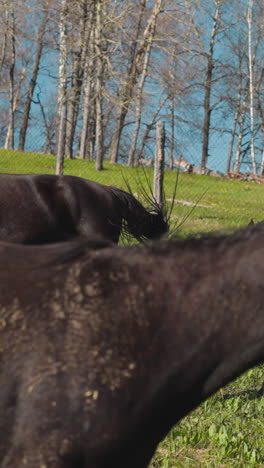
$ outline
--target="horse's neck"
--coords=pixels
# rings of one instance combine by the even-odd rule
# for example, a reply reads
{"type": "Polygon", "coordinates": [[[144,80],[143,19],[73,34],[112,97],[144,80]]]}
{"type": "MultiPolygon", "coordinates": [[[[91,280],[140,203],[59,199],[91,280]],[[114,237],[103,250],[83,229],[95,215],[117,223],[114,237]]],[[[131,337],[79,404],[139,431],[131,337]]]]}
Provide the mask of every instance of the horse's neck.
{"type": "Polygon", "coordinates": [[[160,286],[162,292],[156,290],[157,297],[153,299],[153,308],[161,293],[167,298],[166,303],[160,312],[160,327],[157,326],[156,350],[153,341],[149,345],[150,357],[146,367],[150,369],[149,376],[151,383],[149,389],[155,399],[160,394],[171,415],[173,424],[219,388],[248,368],[260,362],[264,357],[264,327],[263,312],[262,291],[259,286],[264,276],[264,261],[255,262],[258,254],[262,255],[264,260],[264,248],[257,252],[252,244],[252,252],[248,247],[244,253],[237,247],[227,249],[223,258],[220,254],[214,259],[210,251],[191,255],[196,262],[196,267],[186,263],[185,268],[182,264],[182,259],[186,256],[186,252],[178,252],[175,258],[175,268],[166,284],[161,281],[160,286]],[[170,408],[174,404],[175,412],[170,408]],[[173,292],[173,281],[176,281],[173,292]],[[151,370],[151,359],[154,364],[151,370]]]}

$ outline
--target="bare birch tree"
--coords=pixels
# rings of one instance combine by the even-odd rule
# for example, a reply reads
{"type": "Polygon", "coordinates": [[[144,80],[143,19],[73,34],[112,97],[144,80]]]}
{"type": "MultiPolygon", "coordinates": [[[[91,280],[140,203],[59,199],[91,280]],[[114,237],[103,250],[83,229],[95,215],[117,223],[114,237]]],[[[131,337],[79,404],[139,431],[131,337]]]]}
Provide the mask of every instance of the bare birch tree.
{"type": "Polygon", "coordinates": [[[142,35],[142,39],[138,42],[138,35],[140,31],[146,4],[146,0],[142,0],[140,7],[140,11],[138,15],[138,22],[136,30],[136,35],[130,50],[130,56],[128,61],[127,72],[119,91],[120,100],[119,109],[117,113],[115,130],[114,130],[111,148],[111,162],[116,163],[118,159],[118,153],[122,131],[123,129],[125,120],[131,100],[132,99],[135,85],[142,68],[142,63],[149,40],[152,34],[153,26],[156,23],[157,17],[160,13],[162,9],[162,0],[155,0],[152,12],[142,35]]]}
{"type": "Polygon", "coordinates": [[[165,126],[163,121],[158,121],[156,131],[156,152],[155,156],[154,177],[154,183],[153,194],[155,200],[161,207],[164,200],[164,191],[163,186],[164,172],[165,150],[165,141],[166,137],[165,132],[165,126]]]}
{"type": "Polygon", "coordinates": [[[0,72],[2,71],[4,63],[6,58],[8,45],[8,36],[9,16],[9,10],[7,2],[3,2],[2,10],[3,8],[2,17],[2,23],[3,27],[2,34],[2,40],[0,60],[0,72]]]}
{"type": "Polygon", "coordinates": [[[36,86],[39,69],[41,59],[42,55],[43,47],[44,36],[46,31],[46,28],[50,13],[50,6],[48,3],[43,10],[43,15],[42,20],[40,24],[38,33],[37,38],[37,47],[36,51],[34,55],[34,60],[32,72],[31,77],[26,95],[26,99],[23,111],[21,127],[20,128],[18,150],[24,150],[25,146],[26,134],[27,132],[31,106],[33,98],[34,91],[36,86]]]}
{"type": "Polygon", "coordinates": [[[137,152],[136,163],[138,166],[140,162],[143,157],[143,152],[146,145],[149,139],[150,135],[150,133],[156,126],[157,121],[162,108],[163,108],[165,104],[168,99],[168,96],[165,96],[159,103],[159,104],[156,109],[152,114],[152,118],[150,122],[146,125],[146,128],[142,138],[140,146],[137,152]]]}
{"type": "Polygon", "coordinates": [[[67,46],[67,12],[68,14],[67,0],[61,0],[60,22],[59,26],[60,34],[60,40],[59,44],[60,48],[59,53],[59,68],[58,91],[57,116],[58,126],[57,137],[57,150],[56,173],[59,175],[63,173],[64,158],[65,138],[66,123],[67,105],[67,57],[68,53],[67,46]]]}
{"type": "Polygon", "coordinates": [[[134,161],[136,148],[140,126],[141,121],[142,109],[142,102],[143,90],[148,71],[149,64],[151,51],[155,35],[157,16],[158,18],[158,9],[157,12],[153,17],[150,26],[149,37],[146,46],[143,62],[141,75],[139,81],[136,92],[135,105],[135,123],[134,132],[132,137],[132,141],[128,158],[128,165],[133,167],[134,161]]]}
{"type": "Polygon", "coordinates": [[[253,173],[256,174],[257,170],[256,163],[254,143],[254,93],[253,72],[253,68],[252,45],[252,16],[253,0],[249,0],[248,3],[247,21],[248,29],[248,48],[249,70],[249,95],[250,117],[250,146],[252,166],[253,168],[253,173]]]}
{"type": "Polygon", "coordinates": [[[202,153],[201,164],[201,168],[202,172],[205,172],[207,167],[208,152],[209,148],[209,143],[210,125],[212,108],[211,107],[211,100],[212,86],[214,63],[214,51],[216,38],[218,31],[219,27],[220,11],[222,4],[222,0],[215,0],[215,9],[213,19],[213,23],[211,33],[209,48],[207,55],[207,66],[205,87],[204,104],[204,113],[203,134],[202,153]]]}
{"type": "Polygon", "coordinates": [[[7,15],[7,20],[10,44],[9,75],[9,124],[8,131],[5,143],[5,148],[9,148],[14,149],[15,115],[15,73],[16,51],[16,35],[15,12],[15,7],[14,0],[10,3],[7,15]]]}
{"type": "Polygon", "coordinates": [[[95,33],[96,11],[96,1],[93,1],[90,8],[89,17],[89,24],[87,21],[87,29],[86,42],[87,46],[85,51],[84,64],[83,91],[83,101],[82,122],[82,126],[80,138],[80,149],[79,154],[81,159],[85,158],[89,159],[93,156],[94,142],[93,136],[89,130],[89,124],[92,114],[93,114],[92,109],[94,109],[94,103],[92,99],[93,78],[95,63],[95,33]]]}
{"type": "Polygon", "coordinates": [[[37,101],[39,105],[44,124],[45,138],[44,144],[43,145],[43,149],[45,153],[49,152],[50,153],[54,153],[54,139],[56,132],[56,115],[48,108],[47,108],[42,104],[39,93],[37,95],[37,101]]]}
{"type": "Polygon", "coordinates": [[[244,135],[245,126],[246,114],[248,106],[248,99],[249,97],[248,88],[245,93],[243,101],[239,110],[238,123],[238,133],[236,149],[234,164],[233,168],[234,172],[238,172],[240,169],[241,159],[242,147],[242,143],[244,135]]]}
{"type": "Polygon", "coordinates": [[[96,7],[95,39],[96,61],[96,84],[95,88],[96,94],[96,135],[95,139],[96,151],[96,170],[103,170],[103,157],[104,153],[103,144],[103,111],[102,107],[104,80],[104,72],[103,43],[102,33],[103,23],[103,9],[102,0],[98,0],[96,7]]]}
{"type": "MultiPolygon", "coordinates": [[[[233,98],[234,106],[234,118],[227,161],[227,171],[229,171],[231,166],[233,153],[234,152],[233,170],[236,172],[241,170],[241,165],[246,162],[252,166],[254,173],[257,169],[256,164],[255,145],[254,141],[261,124],[256,122],[257,115],[261,121],[258,109],[258,103],[257,99],[258,91],[257,72],[259,61],[259,52],[263,35],[263,25],[258,24],[257,15],[257,8],[255,11],[255,18],[252,22],[252,16],[253,2],[251,11],[249,11],[249,3],[243,5],[245,8],[244,15],[240,12],[239,17],[240,35],[236,38],[230,36],[230,44],[232,44],[232,57],[237,57],[238,61],[238,66],[232,69],[232,78],[229,83],[228,94],[236,92],[236,98],[233,98]],[[246,154],[250,154],[250,161],[245,158],[246,154]],[[252,157],[252,137],[253,139],[253,149],[254,157],[252,157]],[[250,79],[250,68],[252,71],[252,82],[250,79]],[[234,78],[238,75],[238,81],[234,78]]],[[[261,69],[260,71],[260,82],[261,80],[261,69]]]]}
{"type": "Polygon", "coordinates": [[[74,139],[79,111],[80,102],[84,75],[84,68],[87,52],[89,42],[90,26],[89,22],[90,18],[91,2],[90,0],[85,0],[81,1],[77,0],[74,5],[75,9],[71,10],[71,21],[72,25],[70,54],[71,62],[71,75],[70,79],[71,83],[68,90],[67,105],[67,118],[66,127],[65,150],[65,156],[72,159],[73,155],[74,139]]]}
{"type": "MultiPolygon", "coordinates": [[[[229,146],[226,169],[227,174],[231,169],[232,160],[237,132],[237,129],[240,128],[242,133],[240,134],[241,140],[241,144],[242,142],[243,130],[244,122],[241,121],[242,114],[245,115],[246,106],[246,102],[243,98],[245,92],[247,93],[248,85],[246,85],[245,91],[243,88],[244,77],[243,68],[243,64],[245,60],[245,54],[243,49],[239,48],[238,55],[238,61],[239,65],[238,74],[238,83],[236,83],[238,89],[237,94],[235,100],[235,111],[229,146]]],[[[237,171],[239,166],[240,152],[241,147],[239,144],[240,148],[236,155],[234,166],[234,170],[237,171]]]]}
{"type": "Polygon", "coordinates": [[[260,168],[260,175],[264,176],[264,113],[262,101],[262,98],[260,90],[263,84],[264,78],[264,65],[261,70],[260,77],[256,87],[257,110],[260,119],[260,123],[262,138],[262,144],[263,148],[262,153],[260,168]]]}
{"type": "MultiPolygon", "coordinates": [[[[20,101],[20,97],[22,85],[25,80],[26,74],[26,67],[23,67],[21,70],[20,76],[18,81],[17,88],[14,94],[13,107],[13,113],[15,116],[15,113],[18,107],[20,101]]],[[[9,148],[8,147],[11,136],[12,128],[12,121],[9,121],[6,136],[5,145],[5,149],[9,148]]]]}

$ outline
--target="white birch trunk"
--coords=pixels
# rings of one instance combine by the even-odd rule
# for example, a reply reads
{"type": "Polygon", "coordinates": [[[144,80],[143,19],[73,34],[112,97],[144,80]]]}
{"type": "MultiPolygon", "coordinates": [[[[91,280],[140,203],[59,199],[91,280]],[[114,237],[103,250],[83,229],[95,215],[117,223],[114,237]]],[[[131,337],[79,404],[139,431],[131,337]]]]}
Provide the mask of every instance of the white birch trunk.
{"type": "Polygon", "coordinates": [[[3,31],[3,36],[1,48],[0,68],[0,73],[2,70],[3,66],[5,62],[7,52],[8,38],[8,33],[9,17],[9,13],[8,8],[5,8],[4,16],[2,13],[3,18],[3,22],[5,26],[5,31],[3,31]]]}
{"type": "Polygon", "coordinates": [[[128,160],[128,166],[133,166],[134,164],[135,153],[137,144],[141,120],[142,106],[142,100],[143,90],[148,71],[150,56],[155,33],[157,16],[156,16],[151,26],[151,31],[148,43],[147,44],[144,58],[143,63],[143,67],[141,77],[137,89],[135,107],[135,126],[130,149],[128,160]]]}
{"type": "Polygon", "coordinates": [[[90,0],[82,0],[82,2],[78,1],[76,5],[77,13],[80,18],[80,23],[77,27],[77,34],[74,46],[72,47],[71,54],[71,86],[67,93],[67,116],[66,131],[65,158],[73,158],[73,149],[74,139],[76,135],[77,120],[79,115],[80,103],[84,80],[84,69],[86,61],[87,51],[89,45],[89,41],[91,26],[91,15],[90,0]]]}
{"type": "Polygon", "coordinates": [[[204,112],[203,135],[201,167],[202,173],[205,173],[207,167],[207,163],[209,147],[210,126],[211,118],[211,100],[212,86],[214,63],[214,50],[220,16],[220,9],[222,4],[221,0],[216,0],[216,8],[214,13],[213,24],[211,34],[209,47],[209,51],[207,55],[207,68],[205,88],[204,105],[204,112]]]}
{"type": "Polygon", "coordinates": [[[16,46],[15,23],[15,12],[14,1],[12,3],[10,14],[10,36],[11,49],[9,71],[9,119],[8,132],[6,137],[5,146],[6,150],[8,148],[14,149],[15,113],[15,109],[14,105],[15,99],[15,72],[16,50],[16,46]]]}
{"type": "Polygon", "coordinates": [[[232,158],[234,145],[235,135],[237,125],[238,121],[239,113],[239,108],[238,106],[234,117],[233,125],[231,133],[231,138],[229,148],[228,156],[227,160],[226,173],[227,173],[230,171],[232,158]]]}
{"type": "Polygon", "coordinates": [[[230,144],[229,147],[229,151],[227,161],[226,173],[230,172],[232,159],[234,145],[236,129],[238,124],[239,116],[241,107],[242,91],[242,72],[241,70],[239,84],[239,88],[237,96],[237,105],[232,128],[230,144]]]}
{"type": "Polygon", "coordinates": [[[252,16],[253,0],[249,0],[248,2],[247,25],[248,23],[248,49],[249,71],[249,87],[250,109],[250,133],[251,135],[250,140],[251,162],[252,160],[253,173],[256,174],[257,172],[254,143],[254,93],[253,72],[253,68],[252,45],[252,16]]]}
{"type": "Polygon", "coordinates": [[[163,197],[164,192],[163,187],[164,170],[165,150],[164,151],[165,145],[165,127],[163,121],[158,121],[156,129],[156,152],[155,156],[154,175],[153,193],[154,199],[161,207],[164,200],[163,197]]]}
{"type": "MultiPolygon", "coordinates": [[[[26,77],[26,69],[24,66],[21,71],[19,81],[18,86],[14,95],[13,110],[13,114],[16,111],[20,100],[20,94],[22,85],[26,77]]],[[[10,140],[11,132],[11,122],[9,122],[7,131],[5,143],[4,148],[7,149],[8,149],[8,145],[10,140]]]]}
{"type": "Polygon", "coordinates": [[[174,148],[175,142],[174,144],[175,136],[175,100],[173,96],[172,96],[170,101],[171,115],[170,119],[171,129],[171,138],[169,152],[169,168],[172,169],[173,169],[174,163],[174,148]]]}
{"type": "Polygon", "coordinates": [[[103,170],[103,123],[102,100],[102,92],[104,81],[103,72],[104,68],[103,61],[103,56],[101,48],[102,32],[102,2],[101,0],[97,2],[96,11],[95,43],[96,55],[96,134],[95,138],[96,154],[96,170],[103,170]]]}
{"type": "Polygon", "coordinates": [[[95,33],[94,20],[94,16],[95,12],[92,10],[91,15],[89,33],[87,40],[89,40],[89,45],[86,49],[86,55],[84,59],[84,68],[83,91],[83,108],[82,125],[80,139],[80,146],[79,155],[81,159],[90,159],[92,156],[93,149],[89,140],[87,148],[88,132],[88,128],[89,120],[91,112],[91,105],[92,83],[92,79],[94,64],[94,37],[95,33]]]}
{"type": "Polygon", "coordinates": [[[57,142],[57,151],[56,174],[59,175],[63,173],[64,157],[65,138],[66,122],[67,105],[66,101],[67,87],[67,0],[61,0],[61,9],[59,31],[60,29],[60,45],[59,68],[58,93],[57,114],[58,129],[57,132],[58,137],[57,142]]]}
{"type": "MultiPolygon", "coordinates": [[[[264,170],[264,149],[262,152],[262,156],[260,170],[260,175],[263,176],[264,170]]],[[[264,141],[264,138],[262,138],[262,141],[264,141]]]]}

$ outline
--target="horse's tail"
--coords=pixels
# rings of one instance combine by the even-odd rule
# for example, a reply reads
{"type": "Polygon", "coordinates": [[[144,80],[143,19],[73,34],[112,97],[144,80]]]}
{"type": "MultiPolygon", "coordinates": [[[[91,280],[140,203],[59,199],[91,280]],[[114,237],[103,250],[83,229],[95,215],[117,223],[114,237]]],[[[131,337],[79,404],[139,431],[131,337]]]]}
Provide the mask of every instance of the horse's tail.
{"type": "Polygon", "coordinates": [[[146,208],[135,198],[129,186],[129,193],[123,190],[112,186],[112,193],[115,198],[118,211],[123,220],[122,227],[122,234],[129,237],[132,236],[141,242],[147,239],[155,239],[159,238],[167,232],[169,228],[168,220],[165,211],[155,201],[151,202],[149,208],[146,208]]]}

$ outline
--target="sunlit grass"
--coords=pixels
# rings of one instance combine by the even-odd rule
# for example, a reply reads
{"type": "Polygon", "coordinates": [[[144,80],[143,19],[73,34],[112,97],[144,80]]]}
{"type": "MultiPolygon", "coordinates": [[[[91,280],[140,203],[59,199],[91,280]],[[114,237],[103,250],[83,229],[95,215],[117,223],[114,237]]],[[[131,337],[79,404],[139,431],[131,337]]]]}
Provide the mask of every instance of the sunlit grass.
{"type": "Polygon", "coordinates": [[[260,467],[264,467],[264,398],[257,398],[257,391],[262,384],[264,373],[264,365],[250,370],[210,398],[177,425],[160,445],[152,461],[151,468],[221,467],[229,468],[260,467]]]}

